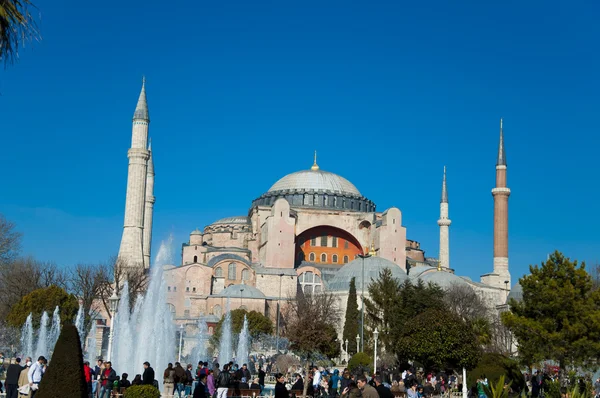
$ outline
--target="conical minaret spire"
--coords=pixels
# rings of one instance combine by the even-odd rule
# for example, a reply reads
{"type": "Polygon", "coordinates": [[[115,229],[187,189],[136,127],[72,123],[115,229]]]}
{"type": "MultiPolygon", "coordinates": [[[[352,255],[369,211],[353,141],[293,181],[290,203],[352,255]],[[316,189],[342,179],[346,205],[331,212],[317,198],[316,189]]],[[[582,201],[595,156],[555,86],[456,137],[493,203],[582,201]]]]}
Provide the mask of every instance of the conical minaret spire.
{"type": "Polygon", "coordinates": [[[313,164],[311,168],[311,170],[316,171],[320,169],[317,163],[317,152],[315,149],[314,154],[314,160],[313,164]]]}
{"type": "Polygon", "coordinates": [[[448,218],[449,214],[449,207],[447,190],[446,179],[446,167],[444,166],[440,207],[440,216],[438,223],[440,230],[439,264],[438,269],[450,269],[449,254],[449,227],[452,221],[448,218]]]}
{"type": "Polygon", "coordinates": [[[497,162],[497,166],[501,165],[506,166],[506,159],[504,146],[503,129],[503,121],[501,117],[500,122],[500,134],[499,145],[497,162]]]}
{"type": "Polygon", "coordinates": [[[152,226],[153,220],[153,209],[155,201],[155,198],[153,194],[154,182],[154,175],[155,177],[154,169],[153,156],[151,148],[151,140],[148,146],[149,157],[147,167],[145,201],[144,218],[143,241],[143,248],[144,266],[147,270],[150,266],[151,254],[152,226]]]}
{"type": "Polygon", "coordinates": [[[128,152],[129,161],[126,198],[124,228],[118,257],[122,266],[129,267],[144,267],[143,248],[143,236],[147,170],[150,153],[148,149],[148,139],[149,117],[145,87],[145,79],[143,79],[141,91],[133,118],[131,147],[128,152]]]}

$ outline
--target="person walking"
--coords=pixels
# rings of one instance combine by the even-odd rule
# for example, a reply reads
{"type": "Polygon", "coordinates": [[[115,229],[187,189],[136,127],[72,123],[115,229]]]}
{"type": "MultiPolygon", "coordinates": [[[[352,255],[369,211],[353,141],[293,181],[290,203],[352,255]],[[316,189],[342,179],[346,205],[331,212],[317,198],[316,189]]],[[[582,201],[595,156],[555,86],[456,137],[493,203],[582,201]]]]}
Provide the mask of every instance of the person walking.
{"type": "Polygon", "coordinates": [[[154,385],[155,375],[154,369],[151,367],[149,362],[144,362],[143,364],[144,370],[142,378],[142,385],[154,385]]]}
{"type": "Polygon", "coordinates": [[[7,369],[5,382],[6,390],[6,398],[18,398],[18,383],[20,374],[23,369],[20,365],[21,358],[17,358],[11,362],[7,369]]]}
{"type": "Polygon", "coordinates": [[[45,371],[45,365],[46,359],[44,356],[40,356],[36,362],[30,366],[28,373],[28,381],[31,388],[31,397],[35,396],[37,392],[42,378],[45,371]]]}
{"type": "Polygon", "coordinates": [[[104,369],[101,375],[100,382],[101,383],[100,396],[99,398],[110,398],[114,385],[114,383],[117,379],[116,371],[112,367],[112,363],[108,360],[104,365],[104,369]]]}
{"type": "Polygon", "coordinates": [[[192,373],[192,368],[193,368],[192,364],[188,364],[186,368],[186,370],[185,395],[187,397],[192,394],[192,386],[194,381],[194,377],[192,373]]]}
{"type": "Polygon", "coordinates": [[[27,398],[31,397],[31,394],[29,386],[28,373],[29,369],[32,364],[32,360],[31,357],[27,357],[25,361],[25,366],[21,372],[18,381],[19,390],[24,389],[28,391],[27,393],[22,393],[19,391],[19,398],[27,398]]]}
{"type": "Polygon", "coordinates": [[[229,371],[229,364],[225,364],[222,370],[219,374],[216,380],[217,392],[217,398],[227,398],[228,390],[231,386],[232,381],[231,379],[231,375],[229,371]]]}
{"type": "Polygon", "coordinates": [[[185,394],[185,384],[187,380],[186,370],[183,368],[179,362],[176,362],[174,367],[175,371],[175,387],[177,394],[180,398],[182,398],[182,395],[185,394]]]}
{"type": "Polygon", "coordinates": [[[92,398],[92,387],[93,371],[89,365],[89,361],[85,361],[84,364],[84,375],[86,382],[88,394],[88,398],[92,398]]]}
{"type": "Polygon", "coordinates": [[[378,374],[375,378],[375,388],[379,396],[379,398],[394,398],[392,394],[390,389],[385,386],[382,382],[382,377],[378,374]]]}
{"type": "Polygon", "coordinates": [[[163,374],[164,395],[168,398],[174,396],[175,371],[172,363],[169,363],[163,374]]]}

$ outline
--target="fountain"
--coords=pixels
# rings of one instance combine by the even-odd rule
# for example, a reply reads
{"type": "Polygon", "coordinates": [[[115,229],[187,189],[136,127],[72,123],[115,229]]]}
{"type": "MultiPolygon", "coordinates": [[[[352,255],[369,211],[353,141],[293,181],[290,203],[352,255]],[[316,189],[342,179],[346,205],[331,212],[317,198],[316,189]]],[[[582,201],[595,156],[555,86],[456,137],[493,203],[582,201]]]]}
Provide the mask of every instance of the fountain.
{"type": "Polygon", "coordinates": [[[233,354],[232,330],[231,319],[231,314],[229,310],[229,300],[228,298],[226,309],[226,314],[224,318],[223,322],[221,326],[221,332],[219,344],[219,352],[218,354],[219,362],[223,364],[228,362],[232,360],[233,354]]]}
{"type": "Polygon", "coordinates": [[[60,315],[60,311],[57,305],[53,313],[52,322],[50,331],[48,335],[48,344],[47,346],[48,354],[47,358],[49,358],[54,350],[57,341],[60,334],[61,326],[60,315]]]}
{"type": "Polygon", "coordinates": [[[167,305],[166,298],[167,287],[163,277],[163,266],[172,262],[172,234],[167,241],[162,242],[152,268],[150,283],[144,296],[138,296],[132,312],[130,309],[128,288],[126,284],[122,287],[118,311],[114,319],[112,359],[115,370],[119,373],[128,372],[131,376],[141,372],[143,362],[148,361],[159,375],[169,362],[173,361],[175,350],[175,330],[171,313],[167,305]]]}
{"type": "Polygon", "coordinates": [[[95,364],[97,355],[97,343],[96,334],[97,330],[96,325],[96,321],[92,319],[90,330],[87,337],[87,359],[92,367],[95,364]]]}
{"type": "Polygon", "coordinates": [[[203,361],[208,362],[209,359],[207,347],[209,338],[207,323],[201,315],[198,322],[198,333],[196,337],[196,343],[195,347],[191,351],[191,360],[194,365],[199,361],[203,361]]]}
{"type": "Polygon", "coordinates": [[[85,331],[84,325],[85,319],[85,314],[82,303],[79,306],[75,321],[75,325],[79,334],[82,347],[83,348],[85,340],[84,341],[85,331]]]}
{"type": "Polygon", "coordinates": [[[27,318],[25,323],[22,328],[21,339],[21,351],[24,356],[29,356],[33,355],[33,330],[32,317],[32,313],[30,313],[27,318]]]}
{"type": "Polygon", "coordinates": [[[37,343],[35,351],[34,360],[35,360],[41,356],[48,358],[48,329],[47,331],[49,319],[48,312],[44,311],[41,318],[40,324],[40,328],[39,330],[37,343]]]}
{"type": "Polygon", "coordinates": [[[243,326],[239,335],[238,348],[237,346],[236,359],[237,363],[241,365],[248,362],[249,352],[249,341],[250,335],[249,337],[248,321],[246,315],[244,315],[244,319],[243,326]]]}

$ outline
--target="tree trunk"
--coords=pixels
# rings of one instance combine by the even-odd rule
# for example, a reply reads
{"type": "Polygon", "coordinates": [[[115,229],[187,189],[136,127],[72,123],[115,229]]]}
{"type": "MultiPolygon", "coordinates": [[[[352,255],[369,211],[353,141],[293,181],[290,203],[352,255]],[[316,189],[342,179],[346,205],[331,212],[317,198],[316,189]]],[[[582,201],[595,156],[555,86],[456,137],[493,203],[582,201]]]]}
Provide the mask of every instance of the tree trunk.
{"type": "Polygon", "coordinates": [[[310,364],[310,356],[307,356],[306,365],[306,373],[304,379],[303,395],[301,395],[305,398],[307,396],[308,384],[309,380],[310,364]]]}

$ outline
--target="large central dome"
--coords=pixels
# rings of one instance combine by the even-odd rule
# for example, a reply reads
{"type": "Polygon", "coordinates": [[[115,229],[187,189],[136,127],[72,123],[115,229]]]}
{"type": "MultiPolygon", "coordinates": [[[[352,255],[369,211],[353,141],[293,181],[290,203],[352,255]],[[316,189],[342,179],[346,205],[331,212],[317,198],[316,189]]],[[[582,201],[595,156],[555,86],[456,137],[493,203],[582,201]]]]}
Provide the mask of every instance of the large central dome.
{"type": "Polygon", "coordinates": [[[304,170],[289,174],[285,176],[272,185],[270,189],[258,198],[253,201],[253,206],[271,206],[280,198],[286,199],[291,206],[297,208],[301,207],[306,208],[331,209],[346,211],[375,212],[375,204],[363,196],[355,186],[348,180],[336,174],[321,170],[317,164],[315,155],[315,161],[310,170],[304,170]]]}
{"type": "Polygon", "coordinates": [[[304,170],[289,174],[277,181],[267,192],[274,192],[286,190],[307,191],[322,191],[334,193],[349,194],[358,196],[362,196],[356,187],[348,180],[336,174],[318,169],[314,170],[304,170]]]}

